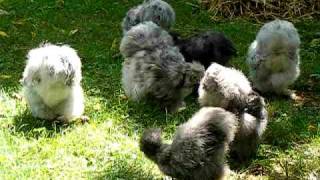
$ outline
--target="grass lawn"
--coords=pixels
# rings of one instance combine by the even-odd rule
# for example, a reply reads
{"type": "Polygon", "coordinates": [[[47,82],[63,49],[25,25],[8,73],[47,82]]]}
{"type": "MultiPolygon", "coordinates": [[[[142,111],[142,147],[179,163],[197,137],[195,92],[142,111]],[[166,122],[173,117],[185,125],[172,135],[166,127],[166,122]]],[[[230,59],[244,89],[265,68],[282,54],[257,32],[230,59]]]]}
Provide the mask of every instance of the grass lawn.
{"type": "MultiPolygon", "coordinates": [[[[122,33],[120,23],[127,10],[143,0],[65,0],[48,1],[44,0],[0,0],[0,179],[160,179],[164,177],[155,165],[144,157],[138,147],[139,137],[145,127],[159,127],[163,129],[165,138],[170,140],[177,125],[187,120],[199,108],[195,97],[188,97],[187,102],[188,108],[180,113],[167,114],[154,107],[143,104],[135,104],[126,100],[120,82],[122,58],[118,49],[122,33]],[[27,51],[46,40],[53,43],[66,43],[77,49],[83,63],[83,85],[86,96],[86,107],[85,114],[90,117],[90,122],[86,124],[74,123],[68,126],[59,126],[32,117],[21,95],[21,87],[19,83],[25,64],[27,51]]],[[[264,140],[259,149],[258,155],[249,165],[237,167],[231,179],[303,179],[314,176],[320,177],[320,82],[319,77],[313,77],[312,74],[320,74],[320,37],[315,35],[320,29],[320,21],[307,21],[295,24],[302,38],[301,55],[301,76],[293,87],[304,100],[296,103],[282,98],[268,97],[267,101],[270,119],[264,140]]],[[[186,35],[201,30],[217,30],[225,32],[236,44],[239,54],[232,62],[234,66],[248,73],[245,63],[247,49],[261,25],[241,20],[231,22],[219,23],[212,22],[207,13],[187,4],[196,0],[169,0],[176,11],[177,23],[173,29],[186,35]]]]}

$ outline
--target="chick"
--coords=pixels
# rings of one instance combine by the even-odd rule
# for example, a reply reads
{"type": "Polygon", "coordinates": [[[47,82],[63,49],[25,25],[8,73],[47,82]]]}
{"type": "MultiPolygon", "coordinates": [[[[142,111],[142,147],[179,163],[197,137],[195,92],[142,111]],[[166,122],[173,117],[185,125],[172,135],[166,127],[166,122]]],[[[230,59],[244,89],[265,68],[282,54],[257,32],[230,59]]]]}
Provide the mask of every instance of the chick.
{"type": "Polygon", "coordinates": [[[82,78],[81,71],[81,62],[79,57],[74,49],[67,45],[58,46],[46,43],[35,49],[30,50],[27,56],[27,63],[23,73],[23,77],[21,81],[23,85],[23,89],[25,98],[32,111],[32,116],[48,120],[58,120],[67,122],[82,115],[84,110],[84,97],[82,88],[80,83],[82,78]]]}
{"type": "Polygon", "coordinates": [[[231,40],[229,40],[223,33],[217,32],[209,31],[203,33],[192,36],[185,39],[181,38],[181,36],[177,33],[173,32],[169,33],[172,35],[175,45],[178,46],[186,61],[188,62],[197,61],[204,65],[207,69],[213,61],[222,65],[227,65],[230,59],[237,54],[235,47],[231,40]]]}
{"type": "Polygon", "coordinates": [[[232,68],[228,68],[216,63],[212,63],[206,71],[204,76],[200,82],[199,90],[198,91],[199,95],[198,100],[201,106],[207,106],[220,107],[234,111],[233,109],[242,109],[246,106],[248,95],[253,92],[252,88],[248,80],[243,73],[237,70],[232,68]]]}
{"type": "Polygon", "coordinates": [[[121,42],[120,47],[120,51],[125,59],[122,69],[122,85],[127,96],[134,101],[149,100],[157,102],[164,108],[167,108],[170,112],[174,112],[185,106],[184,99],[187,96],[192,92],[193,88],[200,80],[204,72],[204,67],[198,63],[186,63],[178,48],[176,48],[173,44],[171,36],[164,30],[154,23],[149,21],[135,26],[126,33],[121,42]]]}
{"type": "Polygon", "coordinates": [[[131,29],[131,27],[132,27],[142,22],[149,21],[151,21],[155,23],[165,29],[168,30],[174,25],[175,21],[175,13],[173,9],[169,4],[164,1],[160,0],[145,0],[143,3],[137,6],[130,9],[127,13],[125,18],[123,19],[122,24],[123,33],[125,33],[131,29]]]}
{"type": "Polygon", "coordinates": [[[221,179],[225,176],[226,165],[225,156],[228,150],[228,145],[233,141],[238,125],[238,120],[234,114],[221,108],[206,107],[200,109],[191,119],[177,128],[174,138],[171,144],[167,144],[162,142],[160,129],[149,129],[144,132],[140,141],[140,149],[146,156],[148,158],[157,164],[160,170],[165,174],[178,179],[188,179],[192,180],[201,179],[206,180],[221,179]]]}
{"type": "Polygon", "coordinates": [[[214,62],[206,71],[204,76],[200,82],[198,101],[202,107],[206,106],[221,107],[234,113],[239,117],[240,121],[239,125],[240,127],[236,135],[235,141],[231,146],[231,152],[233,152],[239,161],[245,161],[254,155],[257,149],[259,142],[266,127],[268,118],[266,109],[264,99],[252,90],[250,83],[243,73],[235,69],[225,67],[214,62]]]}
{"type": "Polygon", "coordinates": [[[256,155],[257,151],[263,135],[266,129],[268,121],[268,113],[266,109],[266,105],[263,98],[261,96],[257,95],[250,94],[249,97],[248,103],[243,112],[239,113],[238,116],[240,121],[239,124],[239,128],[237,132],[234,140],[230,146],[230,153],[232,158],[237,161],[241,163],[247,162],[256,155]]]}
{"type": "Polygon", "coordinates": [[[293,24],[287,21],[281,20],[275,20],[265,24],[257,35],[256,40],[251,45],[248,52],[247,63],[250,69],[250,77],[253,83],[253,86],[262,93],[271,92],[288,96],[294,99],[296,96],[292,91],[288,89],[289,85],[293,84],[300,74],[300,67],[299,69],[300,59],[299,53],[300,39],[299,35],[293,24]]]}

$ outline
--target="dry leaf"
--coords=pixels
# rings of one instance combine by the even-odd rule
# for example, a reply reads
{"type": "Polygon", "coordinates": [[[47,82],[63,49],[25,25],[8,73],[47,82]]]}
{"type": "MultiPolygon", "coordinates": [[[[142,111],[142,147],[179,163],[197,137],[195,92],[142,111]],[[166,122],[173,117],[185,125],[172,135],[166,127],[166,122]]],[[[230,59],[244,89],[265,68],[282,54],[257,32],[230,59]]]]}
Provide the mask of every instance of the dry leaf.
{"type": "Polygon", "coordinates": [[[75,30],[72,30],[69,32],[69,36],[71,36],[78,32],[78,29],[73,29],[75,30]]]}
{"type": "Polygon", "coordinates": [[[117,38],[116,37],[113,41],[111,46],[110,49],[111,50],[117,51],[119,46],[119,43],[117,38]]]}
{"type": "Polygon", "coordinates": [[[94,110],[101,110],[101,105],[99,104],[95,104],[93,107],[94,110]]]}
{"type": "Polygon", "coordinates": [[[2,9],[0,9],[0,16],[3,15],[9,15],[9,12],[6,11],[2,9]]]}
{"type": "Polygon", "coordinates": [[[31,32],[32,39],[34,39],[36,37],[36,33],[35,32],[31,32]]]}
{"type": "Polygon", "coordinates": [[[11,75],[0,75],[0,79],[8,79],[12,77],[11,75]]]}
{"type": "Polygon", "coordinates": [[[25,24],[24,20],[19,20],[17,21],[13,21],[12,23],[16,25],[24,25],[25,24]]]}
{"type": "Polygon", "coordinates": [[[56,4],[59,8],[63,8],[64,4],[65,4],[64,0],[56,0],[56,4]]]}
{"type": "Polygon", "coordinates": [[[16,93],[14,93],[13,95],[13,99],[14,98],[20,101],[23,99],[23,95],[16,93]]]}
{"type": "Polygon", "coordinates": [[[0,31],[0,36],[5,37],[10,37],[7,35],[8,34],[3,31],[0,31]]]}
{"type": "Polygon", "coordinates": [[[308,129],[310,131],[317,131],[317,127],[315,125],[311,124],[309,124],[308,129]]]}
{"type": "Polygon", "coordinates": [[[129,98],[127,96],[122,94],[123,95],[118,96],[121,98],[119,99],[126,100],[129,98]]]}

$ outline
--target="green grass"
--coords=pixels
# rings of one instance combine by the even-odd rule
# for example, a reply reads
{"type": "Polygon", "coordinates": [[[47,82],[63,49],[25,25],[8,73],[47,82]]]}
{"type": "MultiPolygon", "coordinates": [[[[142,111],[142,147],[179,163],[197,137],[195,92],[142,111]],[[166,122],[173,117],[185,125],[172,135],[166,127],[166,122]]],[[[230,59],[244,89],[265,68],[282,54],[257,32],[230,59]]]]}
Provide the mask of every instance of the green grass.
{"type": "MultiPolygon", "coordinates": [[[[164,177],[155,165],[144,157],[138,148],[138,139],[145,127],[159,127],[163,129],[165,138],[170,140],[177,125],[185,121],[199,108],[194,97],[187,98],[188,108],[182,112],[174,114],[167,114],[150,105],[132,103],[123,98],[124,94],[120,82],[121,58],[118,51],[119,42],[121,38],[120,22],[128,9],[141,1],[115,0],[86,0],[82,1],[72,0],[65,1],[61,0],[52,1],[38,0],[0,0],[0,9],[7,11],[8,15],[0,15],[0,30],[9,36],[0,35],[0,175],[0,179],[159,179],[164,177]],[[19,83],[25,64],[25,57],[29,49],[37,47],[39,43],[46,40],[55,43],[66,43],[77,49],[83,63],[83,85],[86,96],[86,107],[85,114],[90,117],[90,122],[84,125],[77,123],[66,126],[60,126],[33,118],[24,100],[20,98],[21,94],[21,87],[19,83]]],[[[320,90],[319,79],[310,77],[311,74],[320,74],[320,42],[314,34],[320,30],[320,21],[309,21],[296,24],[302,39],[301,56],[301,76],[292,88],[304,97],[304,102],[298,103],[275,97],[267,98],[270,121],[257,157],[247,166],[238,167],[231,178],[238,179],[305,179],[312,173],[320,174],[320,90]]],[[[248,73],[245,63],[246,52],[261,24],[239,20],[231,22],[217,23],[211,21],[208,14],[187,4],[185,0],[170,0],[177,13],[177,23],[174,29],[186,35],[199,31],[211,29],[225,32],[236,44],[239,54],[231,63],[236,67],[248,73]]]]}

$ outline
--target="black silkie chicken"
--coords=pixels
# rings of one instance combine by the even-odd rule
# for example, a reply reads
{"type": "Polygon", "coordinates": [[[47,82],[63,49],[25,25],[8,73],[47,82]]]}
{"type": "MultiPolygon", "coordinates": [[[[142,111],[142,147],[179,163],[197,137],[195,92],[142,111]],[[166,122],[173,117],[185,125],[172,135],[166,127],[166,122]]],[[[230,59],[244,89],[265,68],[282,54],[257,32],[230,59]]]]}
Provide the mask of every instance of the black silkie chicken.
{"type": "Polygon", "coordinates": [[[231,40],[228,39],[223,33],[211,31],[207,32],[202,33],[183,39],[178,33],[174,32],[170,32],[170,35],[173,37],[174,43],[180,50],[184,57],[187,62],[198,61],[207,68],[208,68],[213,61],[222,65],[227,65],[232,56],[238,55],[235,47],[231,40]]]}
{"type": "Polygon", "coordinates": [[[149,129],[144,132],[140,141],[140,148],[149,159],[156,163],[161,171],[165,174],[174,178],[180,179],[197,180],[206,180],[221,179],[226,175],[226,171],[228,168],[225,161],[225,156],[228,150],[228,145],[232,142],[238,126],[238,121],[234,114],[221,108],[208,107],[204,107],[197,112],[191,119],[177,128],[174,138],[171,144],[162,143],[161,132],[159,129],[149,129]]]}

